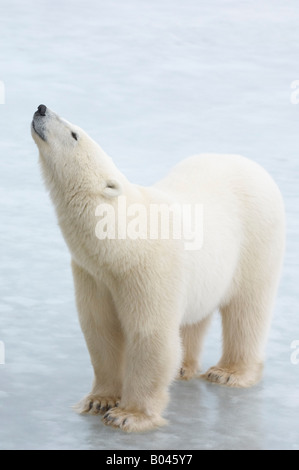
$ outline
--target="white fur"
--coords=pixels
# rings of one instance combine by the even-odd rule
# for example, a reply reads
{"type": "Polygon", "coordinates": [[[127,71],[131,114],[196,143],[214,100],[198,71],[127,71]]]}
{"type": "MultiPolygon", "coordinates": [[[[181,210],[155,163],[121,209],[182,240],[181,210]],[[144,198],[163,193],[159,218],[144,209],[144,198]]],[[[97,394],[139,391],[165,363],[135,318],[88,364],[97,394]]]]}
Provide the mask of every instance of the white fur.
{"type": "Polygon", "coordinates": [[[95,377],[92,392],[77,405],[80,412],[105,413],[104,422],[128,431],[143,431],[164,423],[161,414],[167,402],[168,386],[177,374],[182,380],[197,376],[199,356],[204,335],[213,312],[220,308],[223,324],[223,354],[218,364],[203,376],[211,381],[232,386],[250,386],[257,382],[261,375],[264,347],[279,278],[284,248],[284,208],[279,190],[267,172],[254,162],[238,155],[201,155],[192,157],[177,165],[167,177],[152,187],[142,187],[131,184],[119,171],[102,149],[81,130],[47,109],[46,116],[35,118],[35,129],[42,129],[44,141],[32,130],[32,135],[39,148],[42,170],[55,207],[62,232],[72,255],[72,264],[79,317],[94,369],[95,377]],[[128,203],[142,203],[149,211],[149,203],[203,204],[203,247],[196,251],[186,251],[181,240],[99,240],[95,235],[95,208],[103,202],[111,204],[116,208],[119,195],[125,195],[128,203]],[[72,139],[71,132],[77,132],[78,140],[72,139]]]}

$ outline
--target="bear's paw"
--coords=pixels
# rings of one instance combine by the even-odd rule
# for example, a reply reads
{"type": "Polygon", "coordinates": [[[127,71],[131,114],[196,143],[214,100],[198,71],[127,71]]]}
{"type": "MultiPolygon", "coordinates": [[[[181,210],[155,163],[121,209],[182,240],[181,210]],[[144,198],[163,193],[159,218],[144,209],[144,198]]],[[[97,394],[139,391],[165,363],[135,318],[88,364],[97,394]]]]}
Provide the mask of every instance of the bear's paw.
{"type": "Polygon", "coordinates": [[[164,425],[168,422],[159,415],[152,415],[150,416],[142,412],[123,409],[119,407],[110,409],[104,416],[103,421],[104,423],[115,428],[119,428],[127,432],[138,432],[147,431],[164,425]]]}
{"type": "Polygon", "coordinates": [[[116,397],[106,397],[90,394],[85,397],[73,407],[75,411],[81,414],[90,414],[94,415],[99,414],[103,415],[110,409],[118,406],[120,398],[116,397]]]}
{"type": "Polygon", "coordinates": [[[252,386],[256,384],[260,380],[262,371],[262,364],[258,364],[253,367],[244,367],[244,365],[239,368],[235,366],[231,367],[225,367],[215,366],[210,368],[205,374],[201,375],[201,377],[208,381],[222,385],[231,387],[244,388],[252,386]]]}
{"type": "Polygon", "coordinates": [[[187,365],[184,364],[180,369],[180,370],[176,378],[179,380],[182,380],[187,381],[195,378],[199,378],[200,376],[200,374],[197,366],[195,367],[187,365]]]}

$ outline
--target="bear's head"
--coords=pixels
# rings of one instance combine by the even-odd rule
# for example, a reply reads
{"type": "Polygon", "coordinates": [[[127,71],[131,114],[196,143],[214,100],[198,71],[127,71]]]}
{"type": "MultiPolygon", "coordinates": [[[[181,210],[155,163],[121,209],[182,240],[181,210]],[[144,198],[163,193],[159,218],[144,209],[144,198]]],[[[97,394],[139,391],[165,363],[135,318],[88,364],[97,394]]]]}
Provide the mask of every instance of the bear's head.
{"type": "Polygon", "coordinates": [[[122,193],[122,187],[126,180],[113,163],[111,159],[101,148],[98,144],[94,141],[80,128],[63,119],[44,105],[39,105],[37,111],[34,113],[31,125],[31,130],[32,136],[38,147],[43,171],[45,177],[46,183],[50,190],[57,185],[66,189],[70,187],[88,187],[90,191],[100,192],[105,197],[112,198],[118,196],[122,193]]]}

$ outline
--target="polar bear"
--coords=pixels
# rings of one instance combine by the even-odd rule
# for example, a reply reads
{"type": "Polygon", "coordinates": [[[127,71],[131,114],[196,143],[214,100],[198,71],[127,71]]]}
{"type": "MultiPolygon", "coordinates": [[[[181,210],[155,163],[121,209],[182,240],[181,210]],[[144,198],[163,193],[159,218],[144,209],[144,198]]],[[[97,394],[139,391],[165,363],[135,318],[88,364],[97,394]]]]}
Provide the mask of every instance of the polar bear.
{"type": "Polygon", "coordinates": [[[103,423],[128,431],[145,431],[166,423],[162,415],[168,400],[168,388],[174,378],[187,380],[198,376],[200,356],[204,336],[214,311],[220,309],[223,327],[223,353],[218,363],[201,376],[211,382],[228,386],[243,387],[252,386],[260,379],[263,365],[263,354],[284,253],[284,208],[280,191],[266,171],[257,164],[241,156],[205,154],[188,158],[176,166],[165,179],[150,187],[143,187],[130,183],[104,152],[83,130],[60,117],[44,105],[40,105],[34,115],[31,127],[32,136],[38,146],[42,171],[55,208],[61,230],[71,253],[76,299],[80,322],[86,341],[94,371],[94,382],[91,392],[78,403],[78,412],[103,415],[103,423]],[[111,207],[114,211],[105,213],[106,236],[111,225],[124,220],[119,198],[124,198],[128,207],[143,206],[146,216],[155,204],[192,207],[199,203],[202,208],[202,243],[195,249],[186,248],[185,237],[149,237],[147,231],[132,238],[122,231],[122,236],[108,237],[96,235],[99,207],[111,207]]]}

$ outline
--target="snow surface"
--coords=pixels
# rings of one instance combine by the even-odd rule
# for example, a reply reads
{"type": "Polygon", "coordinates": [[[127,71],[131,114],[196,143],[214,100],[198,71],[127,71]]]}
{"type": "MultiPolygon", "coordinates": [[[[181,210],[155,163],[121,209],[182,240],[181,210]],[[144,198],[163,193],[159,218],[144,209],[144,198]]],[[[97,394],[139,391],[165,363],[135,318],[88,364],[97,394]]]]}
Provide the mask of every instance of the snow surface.
{"type": "MultiPolygon", "coordinates": [[[[0,176],[1,226],[0,340],[5,344],[5,365],[0,365],[0,449],[299,449],[299,364],[291,362],[291,343],[299,338],[298,303],[298,205],[298,143],[299,105],[292,104],[292,82],[299,79],[299,4],[297,0],[183,0],[71,0],[0,0],[0,80],[5,87],[5,104],[0,104],[0,176]],[[70,267],[70,257],[59,230],[52,206],[44,188],[38,166],[37,150],[30,134],[30,122],[33,113],[42,102],[67,119],[83,127],[111,156],[128,178],[139,184],[149,184],[160,178],[178,161],[194,153],[205,152],[241,153],[262,164],[273,176],[282,190],[286,206],[288,230],[287,249],[283,274],[274,313],[268,346],[264,377],[259,386],[246,390],[227,389],[200,381],[174,384],[171,389],[171,400],[167,409],[168,427],[142,435],[127,435],[104,426],[99,417],[77,416],[70,407],[91,389],[92,373],[89,358],[77,318],[70,267]]],[[[203,364],[205,370],[219,359],[221,347],[220,319],[216,316],[207,338],[203,364]]]]}

